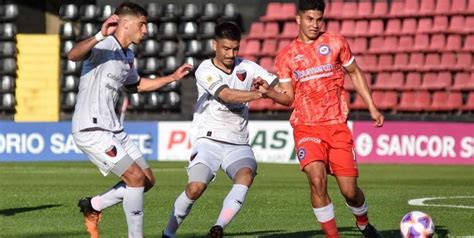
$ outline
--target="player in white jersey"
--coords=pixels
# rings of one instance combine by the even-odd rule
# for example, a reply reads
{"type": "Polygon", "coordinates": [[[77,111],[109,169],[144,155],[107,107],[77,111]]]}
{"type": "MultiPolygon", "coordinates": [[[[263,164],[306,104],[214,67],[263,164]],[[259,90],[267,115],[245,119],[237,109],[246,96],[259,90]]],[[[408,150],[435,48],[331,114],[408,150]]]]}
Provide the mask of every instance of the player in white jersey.
{"type": "Polygon", "coordinates": [[[188,64],[180,66],[173,74],[156,79],[140,78],[133,63],[135,54],[127,47],[131,44],[139,44],[147,33],[146,23],[147,11],[137,4],[129,2],[124,2],[118,7],[113,15],[104,22],[99,33],[92,37],[78,43],[68,54],[68,59],[75,61],[84,60],[81,76],[78,97],[72,121],[72,133],[76,144],[100,170],[104,176],[111,172],[123,179],[117,185],[102,194],[92,197],[87,197],[80,200],[78,205],[83,213],[86,226],[91,237],[99,237],[98,224],[102,210],[118,203],[122,202],[128,226],[128,237],[143,237],[143,193],[152,187],[155,181],[153,174],[138,147],[130,139],[124,131],[120,118],[115,109],[119,96],[119,92],[124,86],[131,93],[153,91],[171,82],[179,80],[188,74],[192,66],[188,64]]]}
{"type": "Polygon", "coordinates": [[[163,232],[163,237],[175,237],[178,228],[190,211],[193,204],[203,193],[220,168],[233,180],[233,186],[224,200],[222,209],[216,222],[209,232],[209,237],[223,237],[223,229],[235,216],[241,208],[256,173],[257,164],[249,142],[249,137],[247,128],[248,120],[248,102],[262,98],[261,93],[251,89],[255,78],[263,79],[270,85],[275,85],[278,81],[275,75],[269,73],[256,63],[237,57],[241,36],[241,32],[238,26],[230,22],[222,22],[215,27],[214,46],[215,56],[201,63],[195,73],[198,91],[198,97],[193,119],[191,141],[193,147],[188,168],[188,183],[185,189],[175,201],[167,226],[163,232]]]}

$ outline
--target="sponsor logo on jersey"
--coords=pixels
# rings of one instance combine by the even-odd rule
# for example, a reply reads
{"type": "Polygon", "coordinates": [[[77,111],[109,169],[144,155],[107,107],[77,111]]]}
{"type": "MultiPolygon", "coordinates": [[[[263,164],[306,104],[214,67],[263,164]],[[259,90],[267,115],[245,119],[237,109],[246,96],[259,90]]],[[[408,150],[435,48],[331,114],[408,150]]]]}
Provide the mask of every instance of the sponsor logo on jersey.
{"type": "Polygon", "coordinates": [[[240,69],[236,71],[236,75],[237,77],[240,81],[244,81],[246,78],[247,74],[245,73],[247,73],[244,69],[240,69]]]}
{"type": "Polygon", "coordinates": [[[312,137],[305,137],[303,138],[298,141],[298,145],[299,145],[306,142],[311,142],[319,144],[321,143],[321,139],[320,138],[312,137]]]}
{"type": "Polygon", "coordinates": [[[299,160],[300,160],[300,161],[305,159],[306,154],[306,150],[303,148],[299,148],[298,151],[297,155],[299,160]]]}
{"type": "Polygon", "coordinates": [[[106,88],[115,92],[117,93],[120,91],[118,89],[112,86],[108,83],[105,85],[106,88]]]}
{"type": "Polygon", "coordinates": [[[320,46],[319,46],[318,50],[320,54],[325,56],[329,54],[330,53],[330,49],[328,45],[322,45],[320,46]]]}
{"type": "Polygon", "coordinates": [[[332,72],[334,68],[332,64],[328,63],[328,64],[321,65],[305,69],[301,70],[295,70],[293,73],[296,79],[299,80],[308,76],[323,74],[322,76],[326,76],[325,73],[330,73],[332,72]]]}
{"type": "Polygon", "coordinates": [[[111,79],[115,80],[116,81],[120,81],[121,79],[122,78],[118,75],[115,75],[111,73],[108,73],[106,76],[111,79]]]}

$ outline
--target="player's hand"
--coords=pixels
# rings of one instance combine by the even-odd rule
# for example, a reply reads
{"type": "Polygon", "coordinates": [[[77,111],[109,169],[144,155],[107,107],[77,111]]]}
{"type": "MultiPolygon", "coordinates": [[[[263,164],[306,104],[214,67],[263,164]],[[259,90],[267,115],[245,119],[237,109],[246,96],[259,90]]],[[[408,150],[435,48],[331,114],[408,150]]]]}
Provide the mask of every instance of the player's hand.
{"type": "Polygon", "coordinates": [[[115,14],[113,14],[102,24],[101,28],[101,32],[103,36],[108,36],[114,33],[116,29],[118,24],[119,16],[115,14]]]}
{"type": "Polygon", "coordinates": [[[175,81],[179,80],[183,78],[190,73],[190,72],[193,67],[191,64],[186,63],[182,65],[177,69],[175,70],[171,76],[175,81]]]}
{"type": "Polygon", "coordinates": [[[377,127],[382,127],[384,122],[384,116],[378,111],[379,110],[375,108],[371,110],[370,111],[370,115],[374,122],[374,126],[377,127]]]}
{"type": "Polygon", "coordinates": [[[269,85],[267,81],[263,80],[261,77],[257,77],[253,82],[253,87],[257,90],[263,94],[267,93],[269,89],[269,85]]]}

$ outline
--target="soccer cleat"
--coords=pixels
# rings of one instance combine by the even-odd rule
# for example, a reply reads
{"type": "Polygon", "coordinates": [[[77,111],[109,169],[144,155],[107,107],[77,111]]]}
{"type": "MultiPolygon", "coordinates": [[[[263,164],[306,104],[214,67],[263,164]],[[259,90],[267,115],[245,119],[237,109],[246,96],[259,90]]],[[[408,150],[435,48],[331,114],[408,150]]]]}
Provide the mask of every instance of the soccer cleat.
{"type": "Polygon", "coordinates": [[[223,238],[224,234],[223,228],[221,226],[217,225],[216,225],[212,227],[211,228],[209,231],[208,237],[213,238],[223,238]]]}
{"type": "Polygon", "coordinates": [[[356,225],[360,232],[363,234],[364,238],[382,238],[382,237],[378,231],[377,232],[376,228],[369,223],[367,225],[364,230],[362,230],[356,225]]]}
{"type": "Polygon", "coordinates": [[[100,220],[101,216],[101,212],[98,211],[93,208],[91,204],[91,197],[85,197],[80,199],[77,206],[81,209],[80,210],[83,214],[84,218],[84,222],[88,232],[89,232],[91,238],[99,238],[99,235],[98,224],[100,220]]]}
{"type": "Polygon", "coordinates": [[[172,237],[164,234],[164,229],[162,232],[162,238],[172,238],[172,237]]]}

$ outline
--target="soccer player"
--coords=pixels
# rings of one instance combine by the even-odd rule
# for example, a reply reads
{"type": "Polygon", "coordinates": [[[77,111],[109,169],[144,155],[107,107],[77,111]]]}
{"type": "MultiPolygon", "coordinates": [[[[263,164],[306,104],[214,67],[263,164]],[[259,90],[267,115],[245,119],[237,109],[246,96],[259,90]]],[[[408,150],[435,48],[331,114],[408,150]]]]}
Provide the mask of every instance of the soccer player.
{"type": "Polygon", "coordinates": [[[131,44],[138,44],[147,33],[146,22],[147,12],[139,5],[129,2],[125,2],[118,7],[113,15],[104,22],[100,31],[95,36],[80,42],[69,52],[68,59],[75,61],[84,60],[80,81],[78,96],[72,120],[72,132],[75,143],[99,169],[104,176],[111,172],[123,179],[117,185],[100,195],[81,199],[78,205],[83,213],[87,229],[92,237],[98,237],[98,227],[101,211],[115,204],[122,202],[128,226],[128,237],[143,237],[143,193],[154,185],[155,180],[152,172],[140,151],[124,131],[120,118],[115,109],[116,104],[119,98],[119,92],[124,86],[131,92],[139,92],[154,91],[171,82],[181,79],[188,74],[192,66],[188,64],[180,66],[173,74],[156,79],[140,78],[134,65],[134,53],[127,47],[131,44]]]}
{"type": "Polygon", "coordinates": [[[348,110],[344,88],[344,70],[349,74],[357,92],[361,95],[368,108],[375,127],[381,127],[385,119],[375,106],[363,73],[357,64],[346,40],[341,34],[322,32],[323,16],[325,5],[324,0],[300,0],[296,20],[299,27],[298,37],[278,53],[275,62],[279,78],[279,87],[284,91],[280,92],[271,89],[267,90],[267,85],[262,81],[256,83],[260,92],[277,102],[284,105],[293,105],[294,109],[290,119],[294,132],[295,147],[299,161],[301,170],[307,175],[311,193],[311,201],[314,213],[327,237],[339,237],[335,219],[333,205],[327,191],[327,174],[335,176],[341,193],[345,198],[347,207],[351,210],[356,219],[356,225],[365,237],[378,237],[378,232],[370,223],[367,215],[368,209],[363,192],[357,185],[358,170],[353,145],[352,135],[346,123],[348,114],[348,110]]]}
{"type": "Polygon", "coordinates": [[[251,89],[254,79],[259,78],[271,86],[278,83],[276,76],[269,73],[256,63],[237,57],[241,36],[241,32],[238,26],[230,22],[224,22],[215,26],[214,46],[215,56],[202,62],[197,69],[195,73],[198,91],[198,96],[193,119],[191,141],[193,146],[188,168],[188,182],[184,191],[179,195],[174,204],[167,226],[163,232],[163,237],[175,237],[177,229],[191,210],[194,203],[203,193],[216,174],[220,167],[234,183],[223,202],[223,206],[215,224],[210,230],[208,236],[213,237],[223,237],[223,229],[231,222],[243,205],[246,196],[256,174],[257,164],[249,142],[248,125],[248,102],[254,100],[262,98],[261,93],[251,89]]]}

